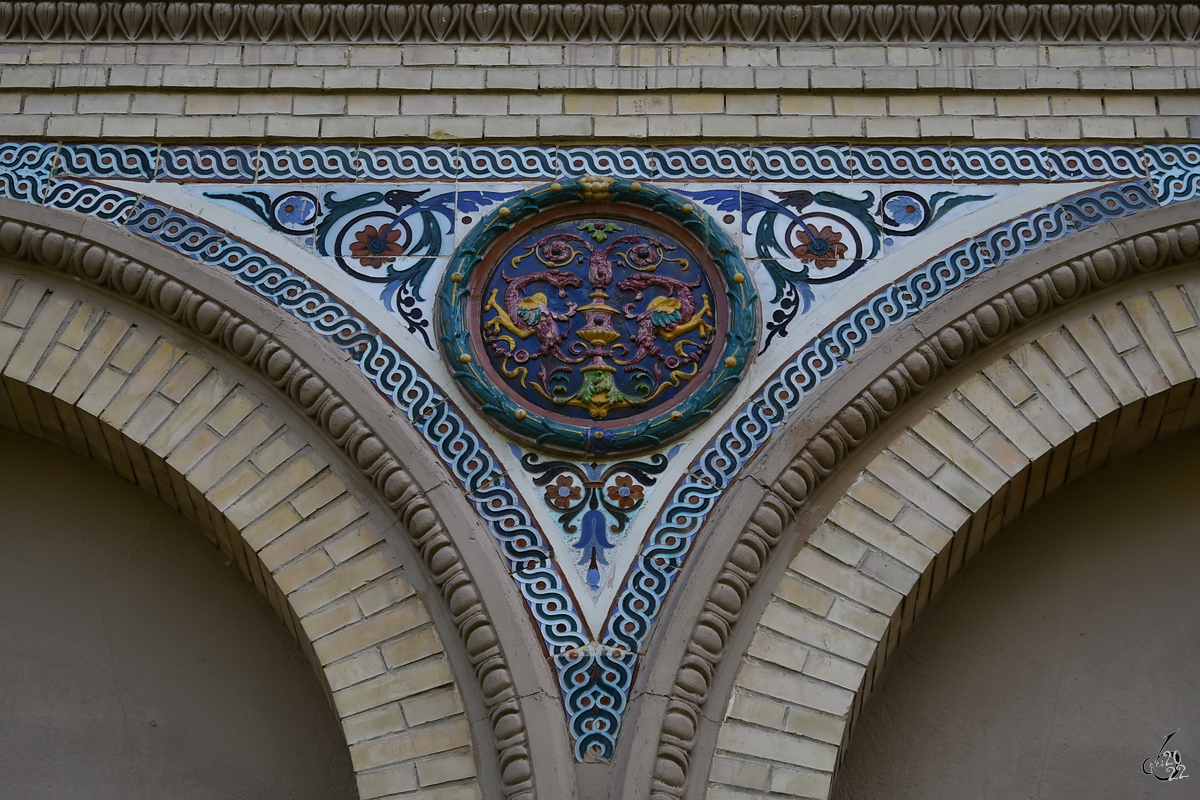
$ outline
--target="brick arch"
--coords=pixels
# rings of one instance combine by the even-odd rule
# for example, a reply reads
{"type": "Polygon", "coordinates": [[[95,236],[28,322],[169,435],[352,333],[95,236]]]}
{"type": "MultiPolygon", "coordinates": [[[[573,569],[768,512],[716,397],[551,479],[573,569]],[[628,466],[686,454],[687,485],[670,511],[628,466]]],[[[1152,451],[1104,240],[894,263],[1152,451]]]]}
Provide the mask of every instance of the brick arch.
{"type": "Polygon", "coordinates": [[[273,606],[313,662],[342,724],[362,798],[417,792],[442,781],[470,781],[476,774],[474,749],[462,699],[428,607],[405,576],[398,553],[383,535],[389,524],[338,466],[309,444],[310,434],[274,408],[259,392],[194,345],[135,320],[98,296],[3,270],[0,279],[0,425],[54,442],[97,462],[150,492],[194,522],[273,606]]]}
{"type": "MultiPolygon", "coordinates": [[[[227,538],[226,549],[283,614],[293,631],[313,639],[311,651],[317,660],[357,642],[355,650],[321,664],[320,671],[333,700],[356,710],[342,714],[363,797],[430,793],[437,796],[534,798],[535,763],[555,760],[559,746],[552,724],[526,728],[521,699],[540,678],[540,661],[523,646],[521,618],[501,613],[495,625],[484,601],[509,601],[475,578],[490,554],[461,549],[457,537],[471,539],[470,519],[449,529],[442,517],[462,514],[424,449],[410,443],[414,433],[396,425],[369,386],[358,386],[357,374],[329,356],[321,341],[272,307],[185,261],[103,223],[0,199],[0,275],[6,275],[0,353],[6,424],[65,444],[105,463],[187,511],[207,513],[215,536],[227,538]],[[315,490],[302,504],[323,500],[319,509],[288,522],[291,495],[205,499],[205,492],[222,490],[227,470],[216,484],[185,491],[190,472],[171,477],[173,451],[154,448],[183,446],[159,430],[178,424],[195,391],[216,389],[249,392],[240,402],[256,404],[234,428],[204,432],[225,442],[274,415],[283,420],[234,465],[247,490],[281,491],[307,471],[296,491],[315,490]],[[412,725],[404,715],[402,701],[428,689],[417,674],[434,663],[401,663],[400,640],[408,632],[441,639],[426,658],[449,660],[460,696],[452,714],[412,725]],[[121,361],[99,366],[69,404],[54,395],[79,369],[108,319],[128,321],[127,337],[160,331],[137,362],[122,338],[108,355],[121,361]],[[151,356],[169,364],[168,382],[181,369],[213,368],[180,396],[175,385],[137,386],[140,400],[119,401],[135,380],[149,381],[151,356]],[[347,522],[358,530],[354,544],[346,527],[318,535],[311,518],[352,499],[366,510],[347,522]],[[280,540],[295,532],[308,537],[306,547],[277,565],[266,561],[288,552],[280,540]],[[134,405],[81,411],[78,403],[99,403],[101,384],[117,386],[109,400],[134,405]],[[348,567],[368,557],[383,572],[364,577],[348,567]],[[358,602],[356,590],[383,586],[367,602],[371,612],[358,602]],[[334,475],[350,493],[326,497],[334,475]],[[414,619],[395,609],[424,607],[414,619]],[[322,591],[338,594],[314,607],[322,591]],[[505,642],[519,665],[511,671],[505,642]],[[325,452],[317,464],[305,454],[325,452]]],[[[209,421],[189,418],[196,436],[209,421]]],[[[548,784],[553,792],[565,777],[556,773],[548,784]]],[[[192,468],[203,470],[208,450],[192,468]]],[[[539,706],[534,715],[555,716],[539,706]]]]}
{"type": "Polygon", "coordinates": [[[841,377],[812,394],[725,500],[725,514],[706,528],[708,559],[697,563],[677,602],[676,627],[694,622],[689,636],[664,637],[655,672],[647,681],[665,701],[656,749],[642,748],[641,764],[630,768],[630,787],[648,766],[651,798],[731,797],[762,794],[763,789],[739,788],[727,780],[710,786],[710,765],[721,768],[729,734],[718,744],[718,733],[727,720],[744,656],[788,564],[828,516],[868,462],[919,413],[928,409],[974,370],[990,362],[1018,339],[1122,294],[1194,269],[1200,254],[1200,202],[1189,201],[1092,228],[1036,250],[943,299],[858,354],[841,377]]]}
{"type": "Polygon", "coordinates": [[[1157,284],[1058,319],[1059,324],[1021,343],[1007,346],[894,436],[854,479],[787,566],[742,657],[717,738],[707,795],[724,798],[769,795],[827,798],[852,724],[903,633],[954,574],[1004,527],[1054,491],[1115,459],[1200,424],[1200,272],[1193,268],[1163,275],[1157,284]]]}

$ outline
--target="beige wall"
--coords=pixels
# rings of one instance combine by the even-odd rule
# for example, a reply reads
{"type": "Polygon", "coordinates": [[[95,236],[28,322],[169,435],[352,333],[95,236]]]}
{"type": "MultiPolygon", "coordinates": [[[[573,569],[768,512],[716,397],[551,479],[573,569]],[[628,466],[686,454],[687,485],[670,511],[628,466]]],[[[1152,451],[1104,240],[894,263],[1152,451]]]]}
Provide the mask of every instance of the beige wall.
{"type": "Polygon", "coordinates": [[[1196,459],[1200,436],[1192,434],[1158,446],[1070,486],[999,538],[947,588],[902,646],[855,728],[833,791],[839,800],[1002,798],[1193,797],[1196,790],[1191,781],[1163,784],[1141,773],[1141,760],[1156,753],[1166,735],[1181,728],[1173,741],[1187,764],[1200,758],[1200,731],[1195,724],[1200,692],[1194,669],[1200,650],[1200,599],[1195,572],[1200,561],[1200,464],[1196,459]]]}
{"type": "Polygon", "coordinates": [[[51,444],[3,431],[0,436],[0,636],[0,771],[3,797],[132,800],[170,798],[336,799],[357,797],[346,747],[337,723],[306,658],[265,600],[189,522],[137,487],[51,444]]]}
{"type": "Polygon", "coordinates": [[[1199,116],[1197,50],[1193,45],[957,44],[890,45],[537,45],[163,44],[54,44],[0,43],[0,131],[8,137],[196,139],[200,138],[386,140],[691,140],[697,137],[714,141],[971,139],[986,141],[1167,140],[1196,136],[1199,116]]]}

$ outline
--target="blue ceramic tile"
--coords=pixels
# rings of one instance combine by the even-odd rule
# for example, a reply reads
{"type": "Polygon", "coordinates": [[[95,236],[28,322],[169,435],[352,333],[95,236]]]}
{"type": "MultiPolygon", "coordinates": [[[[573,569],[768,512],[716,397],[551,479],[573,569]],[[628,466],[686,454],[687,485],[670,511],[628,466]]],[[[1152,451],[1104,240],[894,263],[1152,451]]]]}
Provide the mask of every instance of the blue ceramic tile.
{"type": "Polygon", "coordinates": [[[159,146],[155,145],[74,143],[64,145],[58,153],[56,174],[84,178],[115,178],[147,181],[154,179],[157,171],[159,146]]]}
{"type": "Polygon", "coordinates": [[[55,144],[17,142],[0,144],[0,196],[21,201],[39,203],[44,196],[57,148],[55,144]]]}
{"type": "Polygon", "coordinates": [[[206,199],[256,221],[285,237],[294,244],[312,252],[315,248],[315,233],[323,212],[322,187],[318,185],[304,184],[285,186],[266,184],[242,184],[192,187],[184,190],[189,194],[206,199]]]}
{"type": "Polygon", "coordinates": [[[159,169],[156,177],[157,181],[228,181],[253,182],[257,169],[257,146],[177,145],[163,147],[160,152],[159,169]]]}
{"type": "Polygon", "coordinates": [[[691,180],[700,179],[743,180],[752,177],[755,168],[749,147],[718,146],[700,147],[670,147],[658,148],[648,151],[655,165],[655,175],[658,180],[691,180]]]}
{"type": "Polygon", "coordinates": [[[752,148],[751,155],[755,169],[755,177],[764,180],[784,180],[853,181],[856,177],[855,162],[848,146],[836,145],[782,146],[757,146],[752,148]]]}
{"type": "Polygon", "coordinates": [[[389,185],[355,184],[327,186],[321,198],[321,221],[316,231],[316,249],[319,255],[360,258],[372,262],[373,267],[380,266],[375,262],[391,260],[401,255],[426,257],[449,256],[452,252],[454,231],[457,217],[456,190],[452,183],[389,185]]]}
{"type": "Polygon", "coordinates": [[[1156,207],[1158,202],[1148,180],[1139,180],[1091,191],[1065,200],[1058,204],[1064,211],[1068,224],[1075,230],[1082,230],[1108,220],[1156,207]]]}
{"type": "Polygon", "coordinates": [[[466,180],[552,179],[559,174],[556,149],[551,147],[515,146],[464,146],[459,149],[458,156],[461,162],[458,178],[466,180]]]}
{"type": "Polygon", "coordinates": [[[256,182],[279,182],[316,181],[347,182],[355,180],[359,171],[358,148],[353,146],[329,145],[311,145],[307,146],[265,146],[259,149],[256,182]]]}
{"type": "Polygon", "coordinates": [[[1045,148],[1034,146],[1013,146],[995,147],[974,146],[970,147],[952,147],[946,153],[951,164],[954,180],[966,182],[1025,181],[1049,181],[1054,177],[1044,153],[1045,148]]]}
{"type": "Polygon", "coordinates": [[[949,158],[949,148],[929,146],[897,147],[855,147],[851,149],[856,179],[875,181],[898,181],[935,180],[952,181],[955,176],[954,162],[949,158]]]}
{"type": "Polygon", "coordinates": [[[1143,151],[1151,181],[1159,202],[1164,205],[1200,196],[1200,145],[1190,144],[1181,145],[1161,145],[1147,146],[1143,151]]]}
{"type": "Polygon", "coordinates": [[[457,154],[458,148],[454,146],[429,146],[402,145],[398,146],[365,146],[358,151],[358,179],[373,181],[392,181],[414,179],[456,179],[461,171],[461,161],[457,154]]]}
{"type": "Polygon", "coordinates": [[[658,177],[656,162],[651,156],[648,148],[628,147],[570,147],[559,150],[558,166],[561,174],[567,177],[581,177],[590,175],[619,178],[652,180],[658,177]]]}
{"type": "Polygon", "coordinates": [[[1141,147],[1121,146],[1085,146],[1050,147],[1044,149],[1043,155],[1053,176],[1058,179],[1075,180],[1125,180],[1145,178],[1147,174],[1141,147]]]}
{"type": "Polygon", "coordinates": [[[120,225],[132,214],[139,202],[138,196],[125,191],[87,182],[70,179],[57,179],[49,185],[43,203],[48,206],[74,211],[92,216],[120,225]]]}

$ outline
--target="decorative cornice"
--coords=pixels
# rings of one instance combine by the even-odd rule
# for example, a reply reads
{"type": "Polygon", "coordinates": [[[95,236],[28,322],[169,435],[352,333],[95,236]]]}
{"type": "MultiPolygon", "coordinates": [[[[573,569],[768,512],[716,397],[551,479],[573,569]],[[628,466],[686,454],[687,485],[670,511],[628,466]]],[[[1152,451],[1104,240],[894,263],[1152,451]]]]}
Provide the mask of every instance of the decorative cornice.
{"type": "Polygon", "coordinates": [[[816,490],[830,476],[889,419],[965,361],[1050,312],[1135,277],[1196,259],[1200,252],[1200,225],[1182,224],[1130,236],[1045,271],[1010,288],[941,329],[910,350],[834,416],[826,427],[809,440],[770,488],[737,539],[726,562],[715,581],[693,631],[672,690],[662,724],[650,796],[652,800],[681,798],[687,783],[691,752],[716,669],[751,591],[789,526],[816,490]]]}
{"type": "Polygon", "coordinates": [[[528,738],[513,679],[479,592],[435,508],[397,458],[346,401],[313,370],[272,335],[210,297],[193,290],[175,278],[129,258],[99,242],[0,215],[0,256],[60,272],[112,291],[201,336],[254,369],[280,390],[342,449],[397,514],[421,556],[430,577],[441,592],[475,672],[490,719],[506,797],[531,800],[535,797],[528,738]]]}
{"type": "Polygon", "coordinates": [[[965,43],[1192,42],[1200,35],[1200,6],[1172,4],[1054,5],[1017,3],[980,5],[629,3],[548,4],[426,3],[370,3],[366,4],[161,2],[0,2],[0,41],[157,42],[417,43],[421,42],[524,43],[965,43]]]}

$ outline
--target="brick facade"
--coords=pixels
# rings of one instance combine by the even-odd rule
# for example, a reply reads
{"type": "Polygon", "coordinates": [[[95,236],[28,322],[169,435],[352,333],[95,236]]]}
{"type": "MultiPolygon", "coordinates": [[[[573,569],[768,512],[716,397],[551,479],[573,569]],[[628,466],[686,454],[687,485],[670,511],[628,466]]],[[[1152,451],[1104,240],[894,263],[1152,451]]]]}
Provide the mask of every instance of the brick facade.
{"type": "Polygon", "coordinates": [[[847,45],[842,47],[735,45],[299,45],[253,44],[131,45],[0,44],[0,112],[12,115],[3,127],[8,136],[62,138],[423,140],[775,140],[984,141],[1172,140],[1198,136],[1200,66],[1195,47],[1176,45],[847,45]]]}
{"type": "MultiPolygon", "coordinates": [[[[142,28],[81,38],[63,21],[37,35],[31,9],[0,2],[0,20],[20,17],[0,44],[0,131],[16,156],[25,142],[129,145],[131,174],[109,171],[99,150],[81,155],[78,174],[41,152],[35,191],[0,187],[11,205],[42,203],[53,180],[67,187],[54,230],[27,231],[22,210],[0,224],[0,246],[14,266],[0,271],[0,423],[95,459],[192,518],[268,599],[313,661],[340,719],[363,798],[828,798],[853,723],[903,634],[944,584],[1002,528],[1056,489],[1120,456],[1200,422],[1200,287],[1186,263],[1195,256],[1200,123],[1199,13],[1120,6],[1110,31],[1100,6],[1085,11],[986,9],[988,36],[971,26],[975,7],[814,6],[825,22],[782,36],[798,6],[759,12],[757,6],[638,7],[637,26],[611,6],[587,6],[590,21],[610,14],[613,31],[563,37],[572,6],[530,34],[536,6],[503,6],[493,34],[488,10],[410,5],[425,24],[386,36],[346,35],[359,6],[260,7],[293,21],[253,28],[245,8],[173,3],[210,15],[179,33],[165,5],[142,28]],[[486,489],[516,485],[501,463],[479,483],[464,480],[419,415],[354,366],[356,355],[262,301],[215,335],[162,299],[162,281],[213,303],[251,294],[198,250],[166,277],[109,276],[103,289],[70,286],[40,247],[91,213],[112,229],[105,264],[122,259],[132,212],[106,217],[73,193],[79,185],[128,203],[205,203],[189,191],[209,178],[228,195],[264,183],[251,154],[273,148],[280,165],[265,181],[312,194],[330,186],[459,192],[459,182],[489,181],[512,195],[600,162],[628,144],[639,160],[622,179],[643,180],[672,146],[713,145],[681,170],[712,163],[717,147],[813,146],[771,179],[795,195],[795,184],[854,193],[905,190],[922,203],[945,186],[978,193],[1039,186],[1038,203],[995,212],[971,236],[1012,244],[1016,220],[1034,230],[1061,221],[1068,246],[1019,248],[935,299],[841,360],[843,380],[814,385],[717,492],[713,514],[692,519],[706,548],[679,569],[683,579],[644,639],[618,699],[632,710],[611,758],[575,753],[563,659],[621,651],[595,635],[570,653],[551,650],[552,628],[519,592],[522,564],[502,556],[504,529],[529,522],[516,502],[487,519],[486,489]],[[1038,330],[973,338],[968,370],[929,334],[984,299],[1038,330]],[[1002,152],[964,183],[961,158],[919,175],[919,147],[965,152],[979,144],[1039,160],[1036,177],[1022,176],[1002,152]],[[1110,244],[1131,284],[1101,281],[1058,295],[1045,268],[1072,269],[1110,244]],[[211,144],[239,151],[227,174],[159,173],[166,150],[211,144]],[[1073,157],[1077,187],[1125,194],[1112,216],[1080,221],[1101,193],[1069,206],[1055,171],[1073,157]],[[862,145],[903,146],[904,174],[862,173],[862,145]],[[508,175],[489,172],[494,145],[529,146],[531,155],[508,175]],[[276,376],[267,340],[280,349],[305,341],[311,357],[276,376]],[[331,167],[301,177],[285,172],[329,144],[331,167]],[[842,172],[801,175],[829,143],[842,172]],[[358,148],[395,146],[366,178],[358,148]],[[414,152],[435,153],[411,174],[385,172],[414,152]],[[567,168],[567,147],[606,149],[567,168]],[[889,407],[869,390],[890,382],[899,388],[889,407]],[[467,31],[459,40],[437,27],[440,14],[467,31]],[[458,172],[470,144],[481,174],[458,172]],[[682,35],[654,33],[662,13],[682,35]],[[726,33],[699,35],[709,14],[726,33]]],[[[272,242],[241,219],[236,231],[263,259],[304,251],[317,289],[357,290],[328,258],[318,274],[313,243],[272,242]]],[[[672,175],[675,187],[757,181],[770,154],[718,171],[672,175]]],[[[895,286],[962,243],[946,229],[895,286]]],[[[487,204],[449,210],[449,224],[479,224],[487,204]]],[[[428,378],[443,407],[459,396],[428,378]]],[[[477,452],[516,446],[497,435],[477,452]]],[[[789,354],[771,362],[772,380],[789,366],[789,354]]],[[[84,255],[70,268],[90,279],[84,255]]]]}
{"type": "Polygon", "coordinates": [[[848,729],[902,635],[947,582],[1005,526],[1056,490],[1115,459],[1200,424],[1200,399],[1195,390],[1200,368],[1200,285],[1193,276],[1184,284],[1171,284],[1129,295],[1004,352],[997,360],[960,383],[945,399],[910,425],[873,459],[793,559],[764,614],[740,668],[711,771],[709,797],[742,798],[761,792],[811,798],[825,798],[848,729]]]}
{"type": "Polygon", "coordinates": [[[314,662],[342,722],[362,796],[478,797],[478,789],[465,782],[476,775],[468,723],[440,638],[424,602],[405,578],[402,560],[383,534],[390,525],[351,487],[342,467],[308,443],[312,433],[280,416],[257,390],[192,345],[124,316],[107,298],[8,274],[0,275],[0,364],[0,425],[65,446],[113,470],[193,520],[270,602],[314,662]]]}

